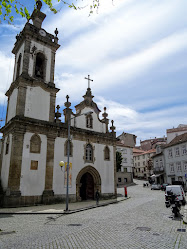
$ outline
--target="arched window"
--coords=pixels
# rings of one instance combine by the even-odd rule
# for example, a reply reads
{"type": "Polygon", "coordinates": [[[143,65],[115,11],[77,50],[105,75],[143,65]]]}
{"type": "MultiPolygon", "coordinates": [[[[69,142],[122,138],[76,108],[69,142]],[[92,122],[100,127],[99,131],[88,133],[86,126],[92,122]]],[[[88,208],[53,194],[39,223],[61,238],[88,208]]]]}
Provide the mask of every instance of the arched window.
{"type": "Polygon", "coordinates": [[[33,153],[40,153],[41,147],[41,140],[39,136],[35,134],[31,137],[30,142],[30,152],[33,153]]]}
{"type": "Polygon", "coordinates": [[[5,154],[8,154],[9,152],[9,145],[10,139],[9,141],[9,137],[8,135],[6,143],[5,154]]]}
{"type": "Polygon", "coordinates": [[[86,116],[86,127],[89,128],[93,128],[93,119],[91,114],[90,114],[86,116]]]}
{"type": "Polygon", "coordinates": [[[19,53],[19,57],[17,61],[17,68],[16,75],[16,79],[19,77],[20,73],[21,59],[22,55],[20,54],[19,53]]]}
{"type": "MultiPolygon", "coordinates": [[[[67,156],[68,152],[68,139],[65,143],[64,148],[64,155],[67,156]]],[[[73,156],[73,145],[71,141],[70,140],[70,145],[69,156],[73,156]]]]}
{"type": "Polygon", "coordinates": [[[92,144],[87,144],[86,147],[86,161],[93,161],[93,149],[91,145],[92,144]]]}
{"type": "Polygon", "coordinates": [[[35,72],[34,72],[36,77],[39,78],[44,79],[45,63],[45,58],[44,54],[43,54],[39,52],[40,53],[37,53],[36,57],[35,68],[35,72]]]}
{"type": "Polygon", "coordinates": [[[110,151],[107,145],[104,150],[104,160],[110,160],[110,151]]]}

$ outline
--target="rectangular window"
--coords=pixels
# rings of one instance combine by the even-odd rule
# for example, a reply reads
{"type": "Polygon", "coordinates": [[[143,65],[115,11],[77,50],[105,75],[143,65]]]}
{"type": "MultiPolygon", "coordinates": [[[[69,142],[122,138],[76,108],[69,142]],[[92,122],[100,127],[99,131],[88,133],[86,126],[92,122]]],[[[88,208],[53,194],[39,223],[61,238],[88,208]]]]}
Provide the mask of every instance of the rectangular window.
{"type": "Polygon", "coordinates": [[[138,166],[140,166],[140,162],[138,162],[138,166]]]}
{"type": "Polygon", "coordinates": [[[127,178],[124,178],[124,183],[128,182],[127,181],[127,178]]]}
{"type": "Polygon", "coordinates": [[[156,150],[157,153],[160,153],[160,147],[157,147],[156,150]]]}
{"type": "Polygon", "coordinates": [[[177,171],[180,172],[182,171],[181,166],[181,162],[177,162],[176,164],[177,168],[177,171]]]}
{"type": "Polygon", "coordinates": [[[136,162],[135,164],[135,168],[137,166],[136,162]]]}
{"type": "Polygon", "coordinates": [[[121,182],[121,178],[118,178],[118,182],[121,182]]]}
{"type": "Polygon", "coordinates": [[[187,171],[187,161],[184,161],[183,163],[184,171],[187,171]]]}
{"type": "Polygon", "coordinates": [[[127,158],[123,158],[123,163],[127,163],[127,158]]]}
{"type": "Polygon", "coordinates": [[[127,172],[127,168],[124,168],[124,172],[127,172]]]}
{"type": "Polygon", "coordinates": [[[158,160],[156,160],[156,168],[158,168],[158,160]]]}
{"type": "Polygon", "coordinates": [[[168,152],[168,158],[172,158],[172,149],[169,149],[168,152]]]}
{"type": "Polygon", "coordinates": [[[38,161],[31,160],[31,164],[30,169],[33,170],[38,170],[38,161]]]}
{"type": "Polygon", "coordinates": [[[145,159],[145,155],[143,155],[143,159],[145,159]]]}
{"type": "Polygon", "coordinates": [[[163,162],[161,158],[160,161],[160,167],[163,167],[163,162]]]}
{"type": "Polygon", "coordinates": [[[187,153],[186,149],[186,145],[183,145],[182,148],[182,155],[186,155],[187,153]]]}
{"type": "Polygon", "coordinates": [[[174,173],[174,164],[172,163],[170,164],[169,165],[170,169],[170,173],[174,173]]]}
{"type": "Polygon", "coordinates": [[[180,156],[179,149],[179,147],[176,147],[175,151],[175,155],[178,156],[180,156]]]}
{"type": "Polygon", "coordinates": [[[145,165],[145,161],[143,161],[143,165],[145,165]]]}

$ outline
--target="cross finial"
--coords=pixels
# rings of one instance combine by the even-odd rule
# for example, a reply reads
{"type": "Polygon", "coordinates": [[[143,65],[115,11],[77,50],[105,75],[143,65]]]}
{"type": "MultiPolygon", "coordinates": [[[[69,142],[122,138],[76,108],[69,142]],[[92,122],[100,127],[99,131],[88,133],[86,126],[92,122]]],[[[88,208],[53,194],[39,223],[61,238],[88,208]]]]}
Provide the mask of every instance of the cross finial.
{"type": "Polygon", "coordinates": [[[57,112],[59,112],[60,106],[58,104],[56,108],[57,110],[57,112]]]}
{"type": "Polygon", "coordinates": [[[88,88],[90,88],[90,81],[94,82],[92,81],[94,80],[90,79],[90,75],[89,74],[87,79],[86,77],[84,78],[88,80],[88,88]]]}
{"type": "Polygon", "coordinates": [[[69,98],[68,94],[66,97],[68,103],[69,98]]]}

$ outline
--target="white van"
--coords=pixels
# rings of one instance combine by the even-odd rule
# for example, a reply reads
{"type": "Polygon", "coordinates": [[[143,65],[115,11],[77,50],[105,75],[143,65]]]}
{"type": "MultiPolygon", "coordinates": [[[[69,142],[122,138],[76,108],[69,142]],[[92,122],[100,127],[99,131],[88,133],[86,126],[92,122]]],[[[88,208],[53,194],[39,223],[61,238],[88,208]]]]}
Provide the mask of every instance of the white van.
{"type": "Polygon", "coordinates": [[[166,186],[165,197],[166,202],[168,200],[168,196],[167,192],[170,191],[174,192],[172,193],[176,195],[179,200],[180,201],[181,201],[184,206],[186,203],[185,194],[183,189],[182,186],[178,185],[168,185],[170,186],[166,186]]]}

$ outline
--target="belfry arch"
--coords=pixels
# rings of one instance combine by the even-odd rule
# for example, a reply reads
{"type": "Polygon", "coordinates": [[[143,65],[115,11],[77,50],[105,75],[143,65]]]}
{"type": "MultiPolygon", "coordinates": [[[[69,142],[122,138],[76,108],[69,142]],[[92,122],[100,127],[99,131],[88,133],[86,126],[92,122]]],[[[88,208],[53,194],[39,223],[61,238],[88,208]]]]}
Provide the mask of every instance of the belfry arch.
{"type": "Polygon", "coordinates": [[[76,197],[77,201],[91,199],[95,199],[95,193],[97,189],[98,189],[101,194],[101,178],[99,173],[94,167],[90,166],[85,166],[78,174],[76,180],[76,197]]]}

